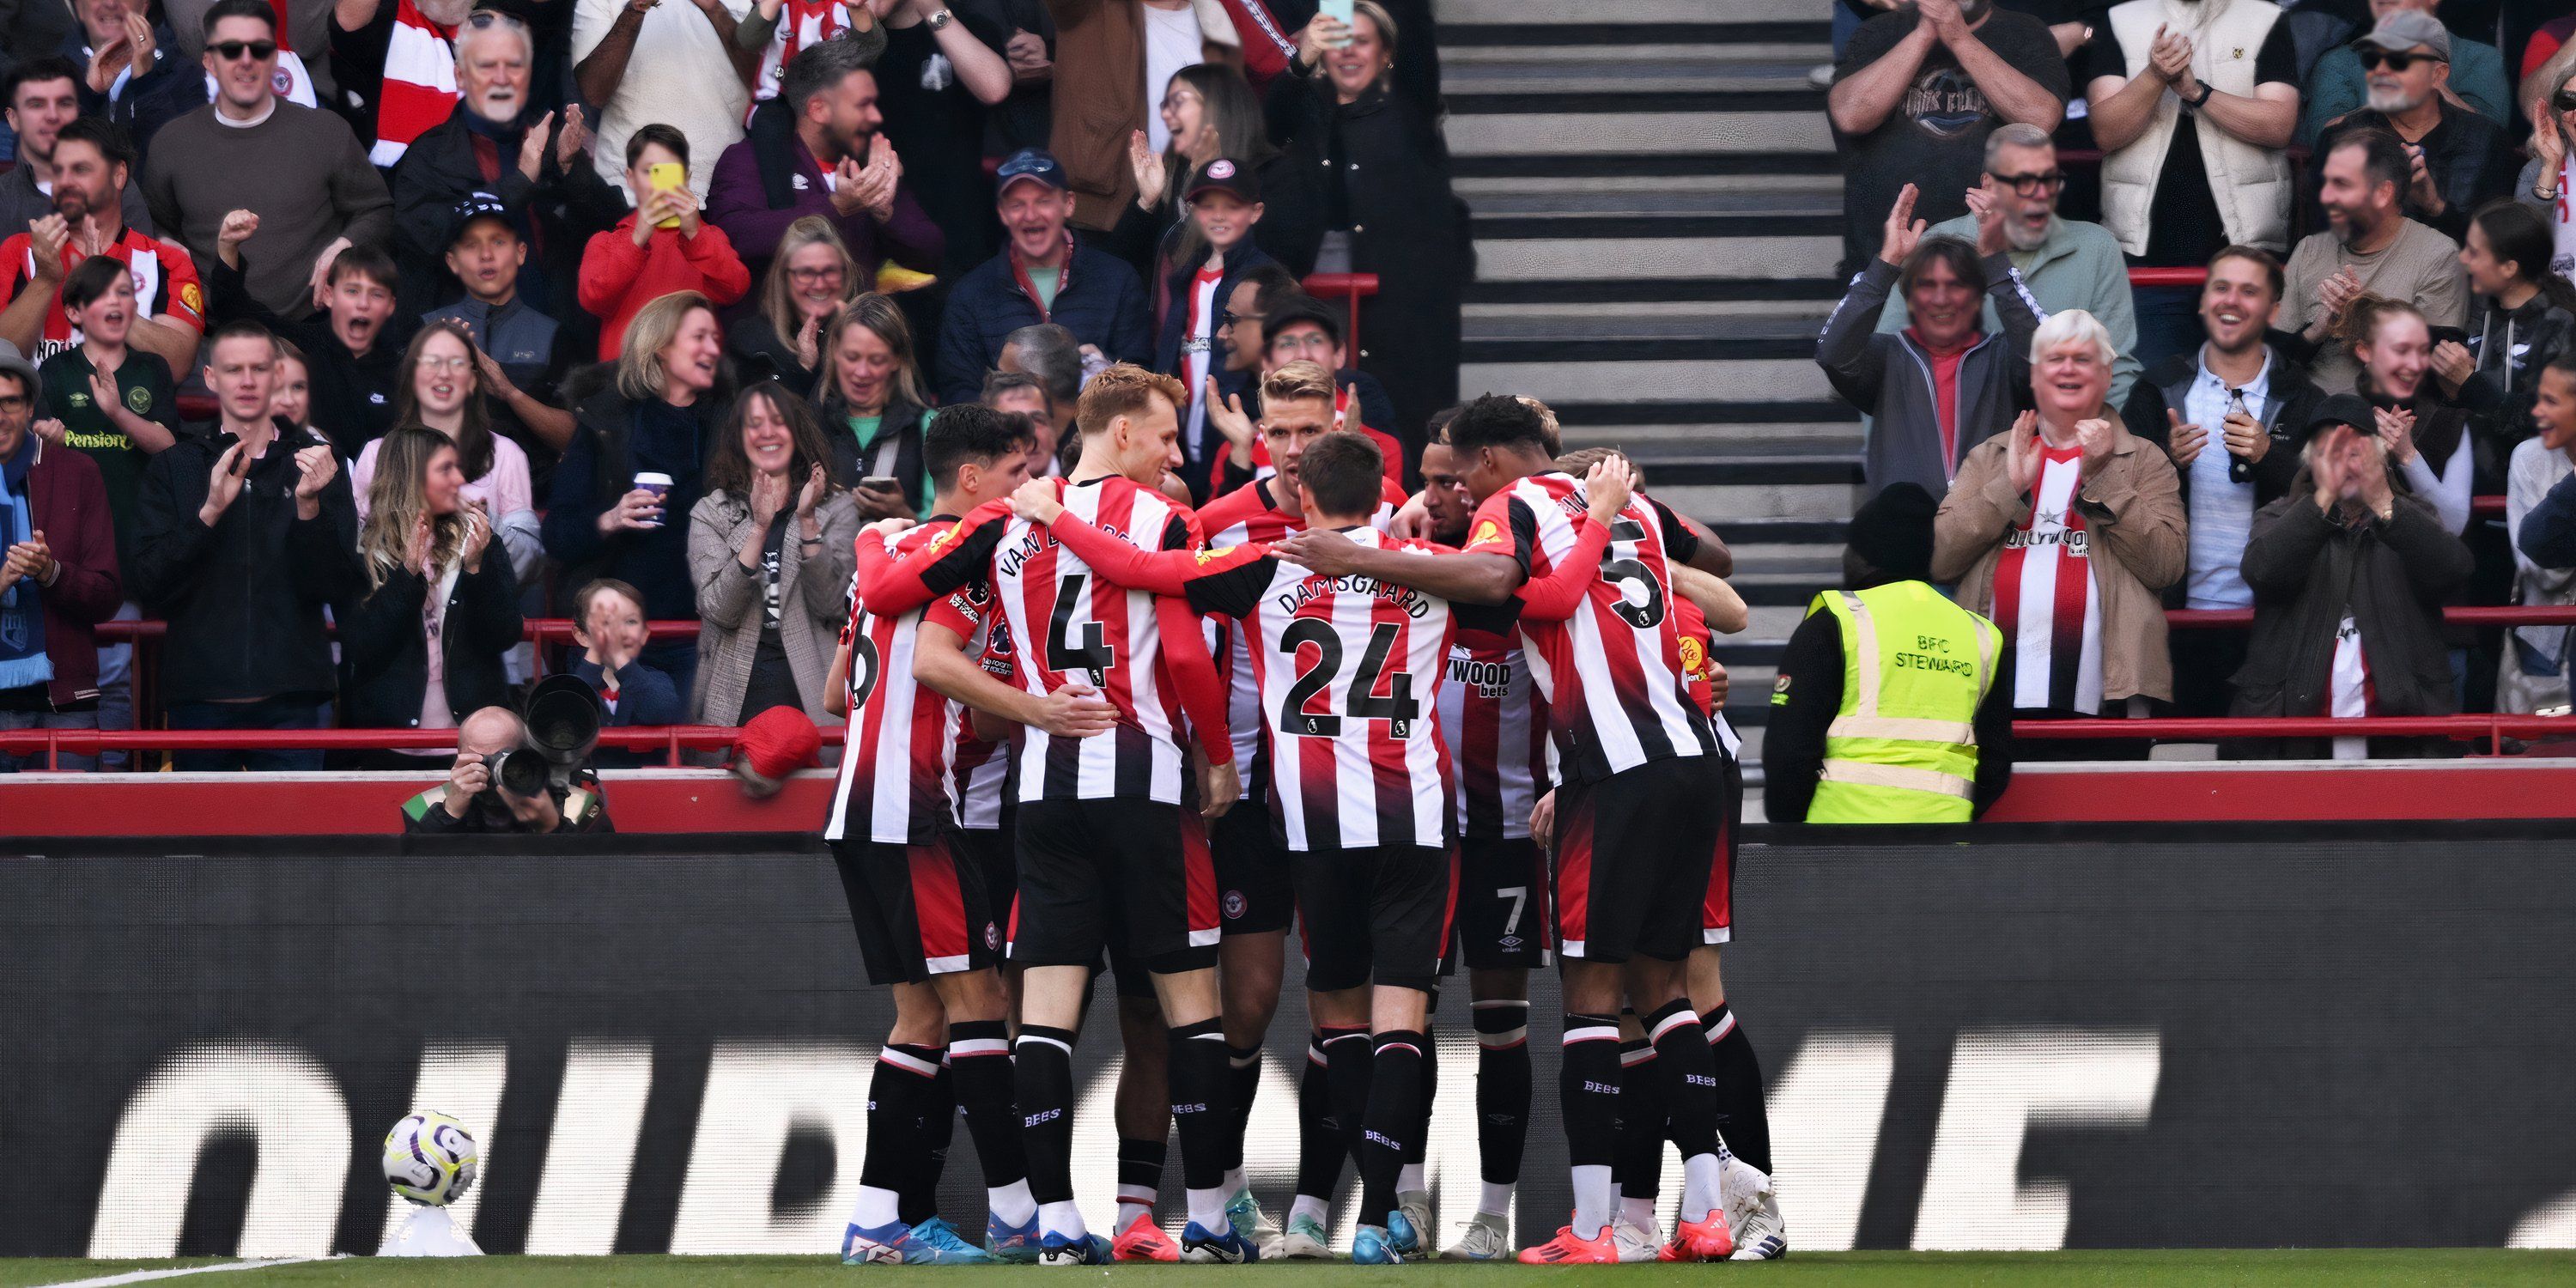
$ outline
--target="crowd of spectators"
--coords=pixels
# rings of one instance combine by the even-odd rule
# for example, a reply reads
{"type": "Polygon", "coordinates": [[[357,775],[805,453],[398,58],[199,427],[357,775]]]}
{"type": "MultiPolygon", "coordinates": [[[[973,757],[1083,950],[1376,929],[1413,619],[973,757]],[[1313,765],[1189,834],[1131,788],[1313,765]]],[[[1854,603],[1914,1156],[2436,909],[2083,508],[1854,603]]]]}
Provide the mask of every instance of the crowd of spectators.
{"type": "MultiPolygon", "coordinates": [[[[825,683],[861,524],[932,506],[922,433],[940,406],[982,402],[1027,421],[1032,473],[1053,472],[1086,376],[1117,361],[1145,363],[1189,382],[1191,435],[1173,489],[1201,500],[1267,472],[1253,432],[1261,374],[1303,356],[1337,369],[1338,417],[1416,462],[1429,413],[1455,401],[1460,298],[1474,267],[1463,205],[1451,191],[1427,2],[1358,0],[1346,20],[1289,0],[77,0],[0,7],[0,620],[0,728],[134,726],[134,651],[106,621],[166,621],[151,717],[177,729],[475,729],[450,786],[480,791],[505,706],[538,671],[526,623],[571,618],[575,643],[543,660],[592,684],[607,725],[746,724],[779,707],[834,722],[825,683]],[[1316,272],[1375,273],[1378,292],[1356,306],[1308,299],[1301,280],[1316,272]]],[[[420,752],[180,751],[177,768],[417,767],[420,752]]]]}
{"type": "MultiPolygon", "coordinates": [[[[2576,229],[2567,159],[2576,130],[2576,19],[2484,0],[2127,0],[2107,5],[2030,0],[1838,0],[1836,66],[1818,72],[1846,170],[1848,291],[1823,330],[1816,358],[1834,389],[1868,416],[1867,486],[1915,483],[1941,497],[1932,572],[1969,607],[1992,615],[2015,651],[2013,709],[2021,719],[2567,712],[2567,629],[2554,624],[2474,631],[2445,624],[2448,605],[2576,603],[2576,364],[2576,229]],[[2172,627],[2165,609],[2252,610],[2251,628],[2172,627]]],[[[2439,742],[2339,738],[2243,744],[2246,755],[2424,754],[2439,742]]],[[[2072,756],[2139,754],[2143,741],[2037,743],[2072,756]]]]}

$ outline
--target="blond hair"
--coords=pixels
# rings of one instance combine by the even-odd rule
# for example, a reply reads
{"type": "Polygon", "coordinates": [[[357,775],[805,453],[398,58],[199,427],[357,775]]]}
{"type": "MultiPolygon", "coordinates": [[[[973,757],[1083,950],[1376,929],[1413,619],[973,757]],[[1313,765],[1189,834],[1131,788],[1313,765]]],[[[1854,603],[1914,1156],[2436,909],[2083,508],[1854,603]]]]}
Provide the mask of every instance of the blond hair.
{"type": "Polygon", "coordinates": [[[1189,405],[1186,387],[1175,377],[1149,371],[1135,364],[1119,362],[1110,366],[1087,381],[1077,402],[1076,422],[1080,435],[1088,436],[1104,432],[1116,417],[1138,415],[1149,407],[1151,397],[1160,394],[1178,411],[1189,405]]]}
{"type": "Polygon", "coordinates": [[[1301,359],[1284,364],[1262,378],[1260,389],[1264,408],[1283,401],[1302,399],[1321,399],[1329,403],[1336,399],[1336,389],[1332,373],[1319,363],[1301,359]]]}
{"type": "Polygon", "coordinates": [[[675,339],[690,312],[703,309],[712,315],[715,311],[708,297],[696,291],[678,291],[658,297],[644,306],[630,321],[623,337],[617,366],[616,387],[621,396],[635,402],[662,398],[668,376],[660,354],[675,339]]]}

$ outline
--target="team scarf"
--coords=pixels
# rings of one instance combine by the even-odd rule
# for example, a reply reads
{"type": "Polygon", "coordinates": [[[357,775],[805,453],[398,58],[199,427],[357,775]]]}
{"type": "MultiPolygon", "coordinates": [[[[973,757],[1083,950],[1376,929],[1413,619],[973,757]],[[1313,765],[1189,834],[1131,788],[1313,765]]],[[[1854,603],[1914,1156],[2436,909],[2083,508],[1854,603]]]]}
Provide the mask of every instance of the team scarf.
{"type": "MultiPolygon", "coordinates": [[[[54,676],[46,648],[40,588],[34,580],[22,577],[0,593],[0,691],[50,682],[54,676]]],[[[41,447],[33,432],[23,435],[16,457],[0,464],[0,545],[24,544],[32,539],[32,503],[31,468],[41,447]]]]}
{"type": "Polygon", "coordinates": [[[455,74],[454,27],[433,23],[420,12],[413,0],[398,0],[385,57],[382,93],[379,100],[376,140],[369,157],[378,168],[392,167],[420,135],[446,121],[461,98],[455,74]]]}
{"type": "MultiPolygon", "coordinates": [[[[1051,309],[1029,275],[1026,262],[1014,244],[1009,249],[1009,262],[1018,287],[1036,310],[1042,323],[1051,321],[1051,309]]],[[[1076,247],[1072,232],[1068,229],[1065,234],[1067,253],[1058,277],[1058,286],[1053,298],[1060,301],[1071,285],[1073,252],[1076,247]]]]}

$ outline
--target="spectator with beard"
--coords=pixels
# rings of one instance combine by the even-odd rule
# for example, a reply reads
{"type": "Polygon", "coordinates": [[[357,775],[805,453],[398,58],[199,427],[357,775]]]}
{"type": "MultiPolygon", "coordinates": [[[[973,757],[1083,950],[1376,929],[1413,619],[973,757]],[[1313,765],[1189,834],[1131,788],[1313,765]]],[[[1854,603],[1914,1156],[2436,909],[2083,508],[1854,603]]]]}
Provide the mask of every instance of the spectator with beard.
{"type": "Polygon", "coordinates": [[[2351,307],[2365,295],[2409,303],[2435,327],[2461,327],[2466,319],[2466,277],[2453,243],[2439,232],[2404,215],[2399,206],[2411,180],[2412,162],[2396,136],[2378,129],[2343,133],[2317,163],[2323,175],[2319,195],[2329,227],[2302,239],[2287,263],[2288,288],[2274,325],[2298,330],[2301,343],[2312,348],[2312,376],[2320,387],[2334,393],[2353,388],[2361,367],[2348,345],[2332,343],[2351,307]]]}
{"type": "MultiPolygon", "coordinates": [[[[593,162],[601,180],[624,188],[629,199],[641,205],[649,190],[618,170],[617,158],[627,153],[631,136],[653,123],[677,132],[697,155],[719,154],[742,138],[748,95],[748,61],[734,50],[738,18],[730,0],[702,0],[664,5],[658,0],[575,0],[570,44],[579,99],[599,109],[599,148],[593,162]]],[[[710,175],[693,175],[690,194],[703,204],[710,191],[710,175]]]]}
{"type": "Polygon", "coordinates": [[[632,132],[625,142],[628,186],[642,195],[637,208],[612,229],[593,235],[583,254],[578,293],[582,308],[602,318],[598,355],[604,362],[619,357],[625,328],[643,307],[673,292],[700,292],[717,306],[731,305],[747,292],[751,274],[722,228],[704,219],[685,177],[690,156],[688,139],[674,127],[656,123],[632,132]],[[683,182],[668,190],[654,188],[651,171],[662,165],[679,165],[683,182]]]}
{"type": "Polygon", "coordinates": [[[80,69],[79,96],[82,115],[102,118],[125,129],[139,155],[147,155],[150,140],[164,124],[209,101],[206,79],[198,64],[173,50],[170,32],[137,0],[75,0],[73,6],[81,29],[65,41],[60,52],[80,69]]]}
{"type": "MultiPolygon", "coordinates": [[[[1971,449],[1937,514],[1931,579],[1959,585],[1958,604],[1993,619],[2014,659],[2012,708],[2016,719],[2137,718],[2173,697],[2171,664],[2161,592],[2188,568],[2187,527],[2175,469],[2165,453],[2129,432],[2106,400],[2113,354],[2099,324],[2079,310],[2052,314],[2031,339],[2034,411],[2023,413],[2011,429],[1971,449]]],[[[2050,751],[2063,759],[2144,754],[2134,741],[2092,748],[2059,741],[2050,751]]]]}
{"type": "Polygon", "coordinates": [[[371,246],[343,252],[330,266],[325,284],[327,311],[289,323],[241,285],[245,270],[242,247],[255,238],[262,221],[254,211],[236,211],[225,219],[218,235],[218,254],[207,275],[217,301],[216,322],[250,321],[291,340],[303,351],[310,381],[312,425],[323,432],[345,460],[354,461],[367,444],[395,424],[399,354],[407,336],[393,333],[400,272],[389,255],[371,246]]]}
{"type": "Polygon", "coordinates": [[[475,193],[488,193],[503,206],[526,259],[512,292],[538,310],[561,316],[573,312],[580,231],[613,225],[626,212],[623,197],[598,177],[585,152],[592,142],[578,105],[567,106],[560,117],[539,109],[530,90],[534,47],[527,24],[502,12],[482,9],[456,30],[453,65],[460,96],[443,118],[420,129],[390,173],[396,218],[397,254],[403,263],[406,303],[417,312],[452,298],[456,276],[447,269],[459,204],[475,193]]]}
{"type": "MultiPolygon", "coordinates": [[[[2268,323],[2283,293],[2284,277],[2279,259],[2255,247],[2229,247],[2210,262],[2200,310],[2206,339],[2196,357],[2172,356],[2148,371],[2126,400],[2122,418],[2135,434],[2164,448],[2173,463],[2188,522],[2188,562],[2184,577],[2165,590],[2167,608],[2251,609],[2254,599],[2238,568],[2254,512],[2287,493],[2299,468],[2296,440],[2322,395],[2297,361],[2266,342],[2268,323]]],[[[2175,714],[2188,717],[2224,716],[2232,697],[2230,680],[2245,660],[2246,634],[2235,630],[2186,630],[2173,636],[2175,714]]]]}
{"type": "Polygon", "coordinates": [[[327,113],[279,100],[272,82],[279,52],[268,0],[220,0],[206,12],[207,69],[219,81],[216,101],[165,126],[142,180],[157,225],[185,244],[201,266],[216,257],[218,234],[234,211],[248,210],[269,230],[255,264],[242,283],[262,308],[279,317],[299,321],[323,307],[332,261],[349,246],[382,247],[392,232],[391,202],[384,183],[344,121],[327,113]]]}
{"type": "Polygon", "coordinates": [[[68,271],[92,257],[106,257],[124,266],[134,286],[131,344],[181,371],[193,363],[204,324],[205,295],[195,265],[184,249],[126,225],[121,217],[133,159],[120,130],[102,120],[82,119],[64,124],[53,142],[55,212],[33,220],[25,231],[0,241],[0,289],[11,301],[0,313],[0,336],[41,361],[78,345],[83,335],[58,298],[68,271]]]}
{"type": "Polygon", "coordinates": [[[1022,328],[1041,323],[1059,324],[1110,361],[1149,360],[1154,338],[1148,330],[1146,291],[1134,269],[1112,254],[1081,243],[1067,225],[1074,205],[1062,166],[1048,153],[1029,148],[1013,155],[998,170],[997,212],[1009,241],[1002,252],[957,280],[947,301],[937,350],[938,392],[943,402],[972,402],[985,371],[995,366],[1005,342],[1022,328]]]}
{"type": "MultiPolygon", "coordinates": [[[[1218,336],[1224,345],[1222,356],[1226,371],[1251,379],[1262,370],[1267,347],[1263,321],[1269,309],[1291,299],[1306,295],[1299,278],[1282,264],[1275,262],[1253,267],[1239,277],[1224,305],[1218,336]]],[[[1251,383],[1257,392],[1257,377],[1251,383]]]]}
{"type": "MultiPolygon", "coordinates": [[[[2279,252],[2288,246],[2292,203],[2291,165],[2284,150],[2295,132],[2299,96],[2295,44],[2280,8],[2266,0],[2129,0],[2111,7],[2085,52],[2091,127],[2101,151],[2102,220],[2136,266],[2198,267],[2231,243],[2279,252]]],[[[2198,291],[2187,287],[2141,287],[2136,294],[2139,362],[2150,367],[2199,343],[2198,291]]]]}
{"type": "MultiPolygon", "coordinates": [[[[2061,219],[2056,210],[2066,179],[2049,136],[2035,126],[2011,123],[1988,135],[1981,187],[1987,201],[2003,210],[2007,253],[2042,310],[2049,313],[2083,308],[2105,327],[2119,355],[2114,365],[2112,402],[2124,401],[2139,371],[2132,294],[2118,242],[2098,224],[2061,219]]],[[[1973,243],[1977,237],[1976,216],[1967,214],[1931,227],[1926,234],[1973,243]]],[[[1891,295],[1876,327],[1880,333],[1901,333],[1911,320],[1904,298],[1891,295]]],[[[1993,307],[1986,305],[1980,321],[1986,334],[2001,334],[2003,323],[1993,307]]]]}
{"type": "MultiPolygon", "coordinates": [[[[370,158],[380,169],[391,170],[421,133],[445,120],[459,98],[458,47],[474,0],[336,0],[330,30],[330,61],[342,92],[343,114],[370,144],[370,158]]],[[[525,32],[524,21],[498,10],[488,10],[478,26],[511,25],[525,32]]]]}
{"type": "Polygon", "coordinates": [[[766,265],[790,225],[809,214],[829,220],[863,274],[862,287],[872,286],[877,269],[887,258],[922,272],[937,272],[944,249],[944,234],[922,209],[903,180],[903,164],[883,132],[876,80],[858,45],[847,41],[826,41],[799,52],[789,64],[780,96],[755,117],[749,138],[728,147],[717,162],[707,206],[710,219],[725,231],[747,262],[766,265]]]}
{"type": "Polygon", "coordinates": [[[2509,141],[2500,125],[2477,112],[2453,104],[2440,92],[2450,69],[2451,36],[2434,17],[2414,9],[2394,11],[2353,45],[2369,79],[2367,104],[2328,123],[2320,134],[2319,151],[2330,151],[2342,137],[2361,129],[2391,132],[2405,145],[2410,167],[2402,208],[2406,214],[2456,240],[2465,236],[2470,212],[2491,199],[2508,195],[2515,166],[2509,141]]]}
{"type": "MultiPolygon", "coordinates": [[[[2512,121],[2512,98],[2502,53],[2494,46],[2448,32],[2450,55],[2447,76],[2434,88],[2445,99],[2502,126],[2512,121]]],[[[2324,51],[2308,72],[2299,140],[2313,145],[2334,121],[2364,106],[2369,90],[2359,41],[2324,51]]],[[[2370,0],[2371,21],[2377,25],[2396,12],[2410,11],[2437,18],[2440,0],[2370,0]]]]}
{"type": "MultiPolygon", "coordinates": [[[[2231,717],[2450,715],[2459,706],[2441,616],[2442,603],[2472,573],[2472,556],[2423,501],[2395,483],[2371,403],[2358,394],[2337,394],[2322,401],[2305,430],[2304,465],[2290,492],[2257,512],[2243,557],[2242,574],[2256,596],[2254,625],[2231,717]]],[[[2435,740],[2341,738],[2261,741],[2241,754],[2285,758],[2362,759],[2375,753],[2402,756],[2450,755],[2448,744],[2435,740]]]]}
{"type": "MultiPolygon", "coordinates": [[[[22,62],[0,81],[0,105],[5,105],[7,123],[16,136],[16,163],[7,174],[0,174],[0,231],[21,232],[32,222],[59,212],[52,193],[55,182],[54,146],[61,129],[83,114],[80,97],[81,69],[65,58],[45,57],[22,62]]],[[[156,228],[138,185],[129,184],[117,198],[122,225],[149,233],[156,228]]]]}
{"type": "MultiPolygon", "coordinates": [[[[2576,471],[2576,356],[2562,354],[2538,372],[2531,412],[2535,436],[2518,443],[2511,456],[2506,493],[2508,533],[2516,548],[2518,602],[2528,607],[2554,607],[2576,603],[2576,565],[2543,565],[2519,547],[2535,509],[2576,471]]],[[[2566,626],[2523,626],[2510,629],[2497,683],[2497,711],[2528,714],[2546,707],[2564,707],[2571,702],[2566,626]]]]}
{"type": "Polygon", "coordinates": [[[1907,184],[1886,217],[1882,247],[1830,315],[1818,343],[1817,361],[1839,395],[1875,418],[1866,460],[1867,485],[1880,491],[1893,482],[1915,482],[1928,493],[1946,493],[1959,464],[1975,445],[2004,428],[2030,395],[2030,339],[2042,318],[2008,256],[2001,208],[1989,204],[1980,190],[1970,200],[1983,206],[1976,246],[1952,238],[1927,236],[1924,221],[1911,218],[1917,192],[1907,184]],[[1875,334],[1872,328],[1892,288],[1907,299],[1912,324],[1898,334],[1875,334]],[[1990,298],[2006,329],[1998,336],[1979,331],[1979,297],[1990,298]]]}
{"type": "Polygon", "coordinates": [[[1945,221],[1966,212],[1958,193],[1976,185],[1988,133],[2007,123],[2029,124],[2044,132],[2056,129],[2072,92],[2063,59],[2047,26],[2023,14],[1996,10],[1990,0],[1922,0],[1871,19],[1856,30],[1837,65],[1827,104],[1845,174],[1845,265],[1862,266],[1872,251],[1866,238],[1906,185],[1926,194],[1922,215],[1929,221],[1945,221]]]}
{"type": "Polygon", "coordinates": [[[2534,431],[2530,412],[2541,370],[2576,346],[2576,284],[2549,269],[2553,247],[2547,221],[2528,205],[2498,201],[2479,210],[2471,221],[2460,257],[2474,295],[2468,343],[2444,340],[2435,346],[2431,363],[2447,397],[2471,411],[2473,431],[2499,456],[2534,431]]]}

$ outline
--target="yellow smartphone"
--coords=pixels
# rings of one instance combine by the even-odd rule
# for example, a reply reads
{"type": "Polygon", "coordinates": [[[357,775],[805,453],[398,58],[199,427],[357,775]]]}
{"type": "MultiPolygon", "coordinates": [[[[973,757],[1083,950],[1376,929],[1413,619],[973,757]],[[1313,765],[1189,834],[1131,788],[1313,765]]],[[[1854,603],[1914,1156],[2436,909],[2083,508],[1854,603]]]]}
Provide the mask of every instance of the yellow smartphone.
{"type": "MultiPolygon", "coordinates": [[[[678,189],[686,182],[685,167],[677,162],[654,163],[647,172],[653,191],[666,191],[678,189]]],[[[681,221],[675,217],[658,221],[656,226],[665,229],[675,229],[681,226],[681,221]]]]}

